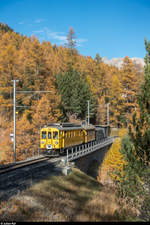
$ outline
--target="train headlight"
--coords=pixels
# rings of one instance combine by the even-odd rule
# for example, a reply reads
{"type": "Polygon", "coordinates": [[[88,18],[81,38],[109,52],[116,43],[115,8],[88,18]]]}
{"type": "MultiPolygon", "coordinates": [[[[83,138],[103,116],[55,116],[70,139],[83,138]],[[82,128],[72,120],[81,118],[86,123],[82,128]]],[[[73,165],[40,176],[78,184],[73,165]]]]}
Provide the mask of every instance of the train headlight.
{"type": "Polygon", "coordinates": [[[41,140],[41,144],[44,144],[46,142],[42,141],[41,140]]]}
{"type": "Polygon", "coordinates": [[[55,143],[57,146],[58,142],[58,141],[56,141],[55,143]]]}
{"type": "Polygon", "coordinates": [[[49,144],[45,147],[48,149],[52,149],[52,145],[50,144],[49,144]]]}

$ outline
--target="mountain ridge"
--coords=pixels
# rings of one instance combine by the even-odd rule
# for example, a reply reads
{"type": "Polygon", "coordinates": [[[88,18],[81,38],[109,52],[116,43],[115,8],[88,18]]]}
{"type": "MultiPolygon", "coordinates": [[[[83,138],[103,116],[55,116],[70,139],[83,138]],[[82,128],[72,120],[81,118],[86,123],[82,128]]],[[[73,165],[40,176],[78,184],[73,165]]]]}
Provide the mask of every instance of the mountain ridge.
{"type": "MultiPolygon", "coordinates": [[[[109,60],[107,57],[103,57],[102,60],[104,63],[110,65],[115,66],[120,69],[122,67],[123,61],[124,58],[113,58],[109,60]]],[[[135,57],[131,58],[130,58],[135,66],[139,66],[137,67],[142,71],[144,68],[145,63],[143,58],[135,57]]]]}

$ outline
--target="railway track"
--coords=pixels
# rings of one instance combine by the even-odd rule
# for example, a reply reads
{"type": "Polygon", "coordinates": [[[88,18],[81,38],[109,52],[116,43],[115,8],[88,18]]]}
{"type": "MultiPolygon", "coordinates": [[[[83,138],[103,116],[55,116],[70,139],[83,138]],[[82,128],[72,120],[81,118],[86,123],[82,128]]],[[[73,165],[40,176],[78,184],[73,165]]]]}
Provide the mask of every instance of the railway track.
{"type": "Polygon", "coordinates": [[[5,166],[2,168],[0,168],[0,175],[8,172],[11,171],[27,166],[40,162],[45,161],[50,159],[50,157],[48,156],[44,156],[39,158],[28,160],[29,161],[24,161],[13,164],[6,166],[5,166]]]}
{"type": "Polygon", "coordinates": [[[38,182],[46,177],[50,175],[53,175],[61,172],[61,161],[64,157],[56,157],[44,156],[39,158],[17,163],[6,168],[1,168],[0,171],[0,199],[3,200],[7,199],[12,196],[25,189],[31,186],[35,183],[38,182]]]}
{"type": "MultiPolygon", "coordinates": [[[[72,158],[68,158],[70,157],[74,157],[74,159],[81,157],[84,155],[86,149],[80,149],[80,146],[79,148],[71,149],[71,154],[68,154],[64,156],[56,157],[56,155],[51,156],[46,155],[39,158],[36,158],[20,162],[18,162],[14,164],[3,167],[5,168],[0,168],[0,200],[3,199],[7,199],[13,195],[18,193],[18,191],[26,189],[28,187],[32,186],[32,184],[40,181],[47,177],[52,175],[52,176],[57,174],[68,173],[67,169],[69,170],[68,168],[64,166],[65,165],[67,161],[72,161],[72,158]],[[63,164],[62,160],[64,160],[64,164],[63,164]],[[81,155],[80,157],[80,153],[82,153],[81,155]]],[[[91,146],[87,145],[89,146],[86,146],[89,152],[90,148],[95,151],[94,147],[98,148],[101,146],[94,145],[96,146],[91,145],[91,146]]],[[[111,142],[111,138],[109,138],[110,140],[111,142]]],[[[104,144],[103,142],[100,144],[104,144]]],[[[69,149],[67,152],[68,153],[69,149]]]]}

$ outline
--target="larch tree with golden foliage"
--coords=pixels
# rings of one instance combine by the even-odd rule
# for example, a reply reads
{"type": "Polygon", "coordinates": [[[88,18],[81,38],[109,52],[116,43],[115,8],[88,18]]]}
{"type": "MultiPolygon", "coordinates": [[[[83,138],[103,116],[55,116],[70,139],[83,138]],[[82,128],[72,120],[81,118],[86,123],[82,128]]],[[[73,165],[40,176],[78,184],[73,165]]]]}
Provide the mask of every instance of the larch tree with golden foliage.
{"type": "Polygon", "coordinates": [[[0,47],[0,94],[1,110],[1,114],[5,119],[3,120],[10,121],[12,118],[12,99],[13,95],[12,90],[13,85],[12,80],[18,78],[18,52],[16,48],[14,38],[15,40],[16,36],[12,34],[7,33],[2,36],[0,47]],[[6,113],[7,115],[7,117],[5,117],[6,113]]]}
{"type": "Polygon", "coordinates": [[[115,126],[116,124],[119,127],[121,124],[120,120],[123,106],[122,88],[122,85],[117,75],[118,74],[113,74],[112,76],[110,87],[110,96],[109,100],[110,104],[109,106],[110,112],[110,121],[111,125],[115,126]]]}
{"type": "Polygon", "coordinates": [[[43,94],[43,97],[37,102],[36,100],[34,103],[31,110],[32,122],[33,128],[34,126],[33,133],[35,142],[34,145],[37,146],[39,145],[40,135],[40,130],[43,126],[53,122],[58,122],[61,115],[60,111],[58,108],[58,100],[57,96],[54,96],[53,93],[49,93],[47,94],[43,94]],[[53,98],[51,96],[52,94],[53,98]]]}
{"type": "Polygon", "coordinates": [[[32,156],[32,152],[34,145],[33,126],[30,122],[28,118],[29,112],[28,110],[25,110],[22,117],[20,118],[19,119],[17,114],[16,121],[16,159],[17,161],[21,160],[25,160],[27,158],[25,157],[30,157],[32,156]]]}
{"type": "Polygon", "coordinates": [[[121,70],[121,76],[122,74],[121,80],[123,88],[123,92],[122,96],[124,100],[123,101],[123,107],[122,109],[124,113],[123,123],[127,125],[131,120],[132,112],[135,109],[136,105],[136,100],[137,82],[137,78],[135,69],[131,60],[129,57],[125,57],[123,63],[121,70]]]}

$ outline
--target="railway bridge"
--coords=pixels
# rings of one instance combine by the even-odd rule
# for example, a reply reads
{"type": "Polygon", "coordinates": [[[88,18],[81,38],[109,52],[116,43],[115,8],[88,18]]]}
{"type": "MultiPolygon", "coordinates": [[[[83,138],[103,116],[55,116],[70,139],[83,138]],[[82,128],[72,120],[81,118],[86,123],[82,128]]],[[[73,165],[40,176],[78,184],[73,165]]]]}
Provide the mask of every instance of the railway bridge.
{"type": "Polygon", "coordinates": [[[101,165],[105,155],[114,141],[115,137],[107,137],[109,138],[105,138],[98,142],[91,142],[93,143],[84,144],[78,147],[72,148],[67,149],[67,153],[66,162],[74,162],[75,166],[77,167],[84,172],[91,176],[96,178],[98,174],[98,169],[100,165],[101,165]]]}
{"type": "Polygon", "coordinates": [[[115,137],[109,137],[97,142],[93,142],[81,145],[74,148],[67,149],[67,155],[58,158],[56,157],[42,156],[24,161],[20,161],[15,163],[11,165],[6,165],[3,167],[0,166],[0,199],[7,199],[11,196],[29,187],[34,183],[38,182],[46,177],[50,175],[58,175],[61,173],[67,175],[70,168],[71,172],[71,168],[67,166],[67,162],[74,162],[75,166],[84,172],[91,176],[96,178],[98,174],[98,168],[101,164],[103,160],[106,153],[110,147],[113,142],[115,137]],[[65,164],[62,163],[62,160],[64,160],[65,164]]]}

